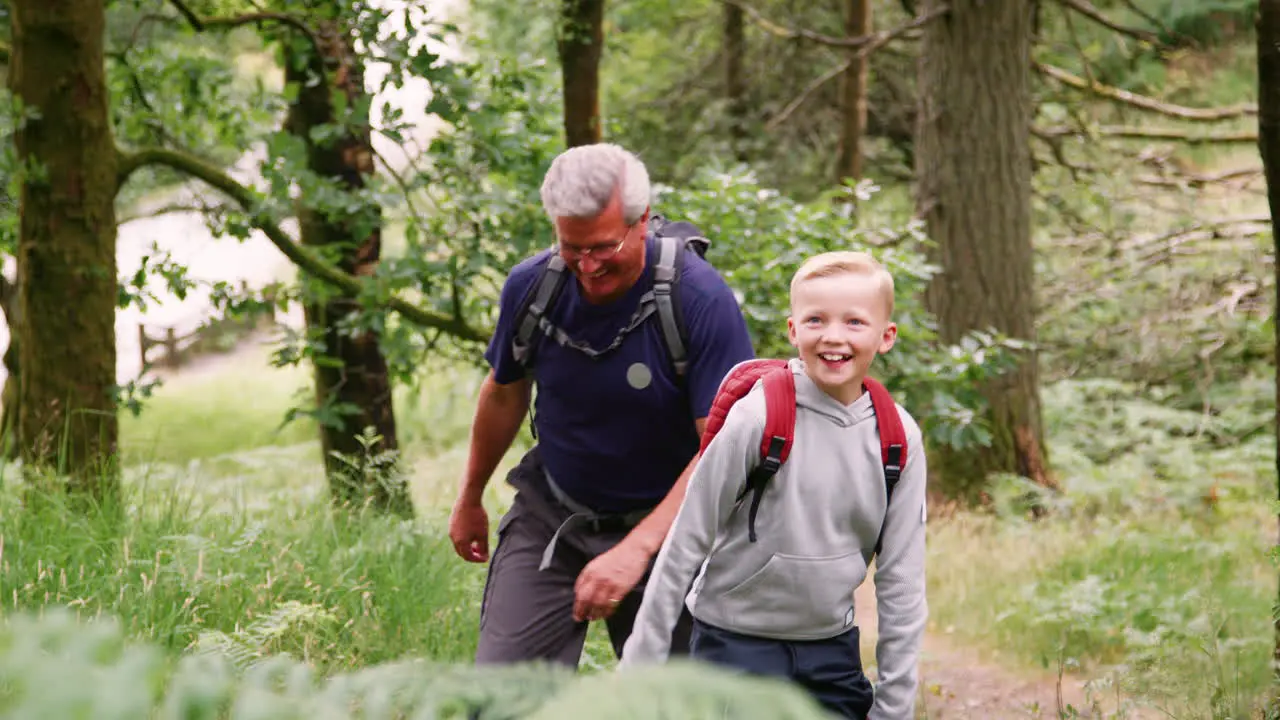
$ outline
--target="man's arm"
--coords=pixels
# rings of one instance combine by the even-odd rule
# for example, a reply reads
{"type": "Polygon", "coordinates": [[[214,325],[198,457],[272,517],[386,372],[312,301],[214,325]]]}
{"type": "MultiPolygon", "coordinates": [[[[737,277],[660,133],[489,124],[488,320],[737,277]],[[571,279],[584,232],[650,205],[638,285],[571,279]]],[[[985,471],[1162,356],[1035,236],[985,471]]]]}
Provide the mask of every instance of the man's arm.
{"type": "Polygon", "coordinates": [[[458,555],[469,562],[485,562],[488,558],[488,518],[482,502],[485,488],[497,465],[510,447],[528,409],[531,384],[526,377],[504,384],[498,384],[492,370],[482,383],[471,433],[469,455],[465,473],[449,521],[449,536],[458,555]]]}
{"type": "Polygon", "coordinates": [[[529,409],[531,383],[526,377],[504,385],[496,382],[492,370],[481,384],[470,439],[469,454],[459,499],[476,503],[481,501],[485,487],[501,459],[510,448],[529,409]]]}

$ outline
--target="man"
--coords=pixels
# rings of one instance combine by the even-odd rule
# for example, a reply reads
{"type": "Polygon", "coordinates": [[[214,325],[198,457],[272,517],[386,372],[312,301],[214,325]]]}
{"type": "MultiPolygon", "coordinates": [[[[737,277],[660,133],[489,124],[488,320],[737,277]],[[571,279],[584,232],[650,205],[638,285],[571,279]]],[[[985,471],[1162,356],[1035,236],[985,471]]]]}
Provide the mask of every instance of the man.
{"type": "MultiPolygon", "coordinates": [[[[483,490],[529,411],[532,385],[538,385],[533,431],[538,442],[506,478],[517,491],[512,507],[501,520],[483,595],[476,662],[484,664],[544,660],[577,666],[590,620],[605,619],[614,653],[620,656],[643,594],[643,581],[681,503],[711,402],[728,369],[754,355],[742,313],[729,287],[698,253],[650,233],[648,172],[636,156],[610,144],[570,148],[552,163],[541,190],[543,206],[555,227],[558,245],[516,265],[503,287],[498,324],[485,356],[492,368],[479,392],[467,468],[450,520],[450,537],[459,556],[471,562],[488,561],[488,517],[482,503],[483,490]],[[542,279],[547,268],[563,268],[565,280],[558,295],[546,291],[542,279]],[[668,300],[684,323],[684,337],[673,347],[668,300]],[[660,282],[671,270],[675,246],[681,254],[675,293],[660,282]]],[[[685,616],[674,634],[678,652],[686,649],[691,620],[685,616]]]]}

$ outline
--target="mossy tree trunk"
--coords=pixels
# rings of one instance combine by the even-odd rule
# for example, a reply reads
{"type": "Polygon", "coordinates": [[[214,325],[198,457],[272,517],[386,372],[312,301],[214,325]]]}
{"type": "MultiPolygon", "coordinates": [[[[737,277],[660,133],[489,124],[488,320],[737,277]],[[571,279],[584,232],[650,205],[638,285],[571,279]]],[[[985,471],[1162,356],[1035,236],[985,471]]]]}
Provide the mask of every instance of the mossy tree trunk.
{"type": "MultiPolygon", "coordinates": [[[[949,0],[950,13],[924,27],[919,70],[919,110],[915,148],[918,210],[936,247],[929,254],[942,270],[926,291],[927,306],[937,316],[942,341],[954,342],[970,331],[993,327],[1013,338],[1034,342],[1034,282],[1031,228],[1031,158],[1029,139],[1032,110],[1029,75],[1034,3],[949,0]]],[[[940,449],[936,464],[939,489],[947,496],[975,499],[991,472],[1015,473],[1051,487],[1043,436],[1036,353],[1020,353],[1016,368],[984,386],[993,445],[962,450],[940,449]]],[[[942,4],[943,0],[926,0],[922,13],[942,4]]]]}
{"type": "MultiPolygon", "coordinates": [[[[1257,45],[1259,116],[1259,149],[1264,168],[1276,256],[1280,258],[1280,0],[1261,0],[1258,7],[1256,40],[1257,45]]],[[[1273,672],[1277,673],[1271,701],[1273,715],[1280,714],[1280,613],[1273,613],[1272,620],[1274,629],[1273,672]]],[[[1277,300],[1273,306],[1273,320],[1280,312],[1280,264],[1275,264],[1277,300]]],[[[1280,442],[1280,382],[1276,383],[1276,439],[1280,442]]],[[[1280,333],[1276,333],[1275,357],[1280,362],[1280,333]]],[[[1280,477],[1280,456],[1277,456],[1277,477],[1280,477]]]]}
{"type": "Polygon", "coordinates": [[[605,0],[562,0],[561,17],[557,39],[557,47],[562,70],[564,127],[567,147],[598,143],[602,139],[599,100],[599,69],[603,48],[603,20],[605,0]]]}
{"type": "Polygon", "coordinates": [[[16,153],[24,168],[20,191],[18,303],[22,321],[16,324],[20,367],[19,432],[23,464],[32,470],[55,469],[69,475],[71,488],[100,498],[116,488],[117,423],[113,393],[116,365],[114,324],[117,294],[115,193],[117,156],[110,124],[104,66],[105,13],[103,0],[14,0],[10,3],[12,28],[9,87],[24,107],[39,114],[20,123],[15,134],[16,153]]]}
{"type": "MultiPolygon", "coordinates": [[[[304,309],[308,333],[321,341],[313,363],[323,459],[335,502],[361,504],[368,502],[379,509],[409,515],[412,508],[398,462],[370,463],[372,456],[399,450],[388,366],[376,331],[355,322],[360,312],[359,302],[316,281],[309,283],[309,299],[304,309]],[[367,449],[358,438],[369,427],[381,438],[367,449]],[[357,461],[355,467],[334,454],[357,461]]],[[[368,113],[370,99],[364,90],[363,69],[339,7],[314,29],[321,46],[319,58],[311,48],[305,55],[289,57],[285,80],[298,89],[288,114],[287,129],[306,143],[309,170],[354,194],[360,192],[375,169],[368,113]],[[339,117],[339,107],[357,110],[353,117],[339,117]],[[332,132],[341,123],[345,130],[332,132]]],[[[363,201],[353,209],[332,208],[333,202],[304,192],[298,204],[302,243],[327,255],[343,271],[357,277],[373,275],[380,261],[382,216],[379,206],[363,201]]]]}

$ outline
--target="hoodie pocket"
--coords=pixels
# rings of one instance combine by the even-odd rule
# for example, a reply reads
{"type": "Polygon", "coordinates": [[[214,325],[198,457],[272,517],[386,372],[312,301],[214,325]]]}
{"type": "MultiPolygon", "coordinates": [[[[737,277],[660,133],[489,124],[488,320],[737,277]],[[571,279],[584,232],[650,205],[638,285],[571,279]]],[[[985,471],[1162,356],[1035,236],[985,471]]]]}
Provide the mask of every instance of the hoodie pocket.
{"type": "Polygon", "coordinates": [[[861,550],[853,550],[843,554],[827,556],[803,556],[775,554],[757,571],[740,583],[723,593],[714,603],[719,606],[719,614],[732,619],[734,626],[745,632],[759,632],[768,634],[821,635],[845,629],[850,622],[854,587],[863,579],[866,569],[861,550]]]}

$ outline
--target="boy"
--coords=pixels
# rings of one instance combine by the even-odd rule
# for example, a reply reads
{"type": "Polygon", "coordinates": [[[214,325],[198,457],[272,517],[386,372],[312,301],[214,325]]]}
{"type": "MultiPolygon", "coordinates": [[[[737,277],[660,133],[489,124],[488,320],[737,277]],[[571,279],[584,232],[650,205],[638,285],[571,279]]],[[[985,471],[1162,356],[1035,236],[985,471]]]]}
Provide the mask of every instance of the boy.
{"type": "Polygon", "coordinates": [[[768,484],[755,522],[757,540],[749,539],[747,511],[734,500],[759,459],[766,408],[760,383],[734,405],[698,463],[679,513],[660,551],[633,630],[624,648],[620,667],[666,660],[671,649],[671,636],[685,596],[695,624],[690,648],[692,657],[754,673],[783,676],[807,688],[824,707],[848,719],[907,720],[913,717],[918,653],[927,614],[925,595],[925,460],[920,428],[904,409],[897,407],[907,438],[907,460],[888,509],[876,419],[863,381],[876,354],[889,351],[896,340],[892,276],[866,253],[839,252],[820,255],[805,262],[792,279],[789,336],[800,357],[788,361],[796,386],[796,423],[790,455],[768,484]],[[876,652],[880,682],[875,692],[862,672],[858,630],[854,623],[853,592],[862,582],[884,523],[876,575],[879,633],[876,652]]]}

